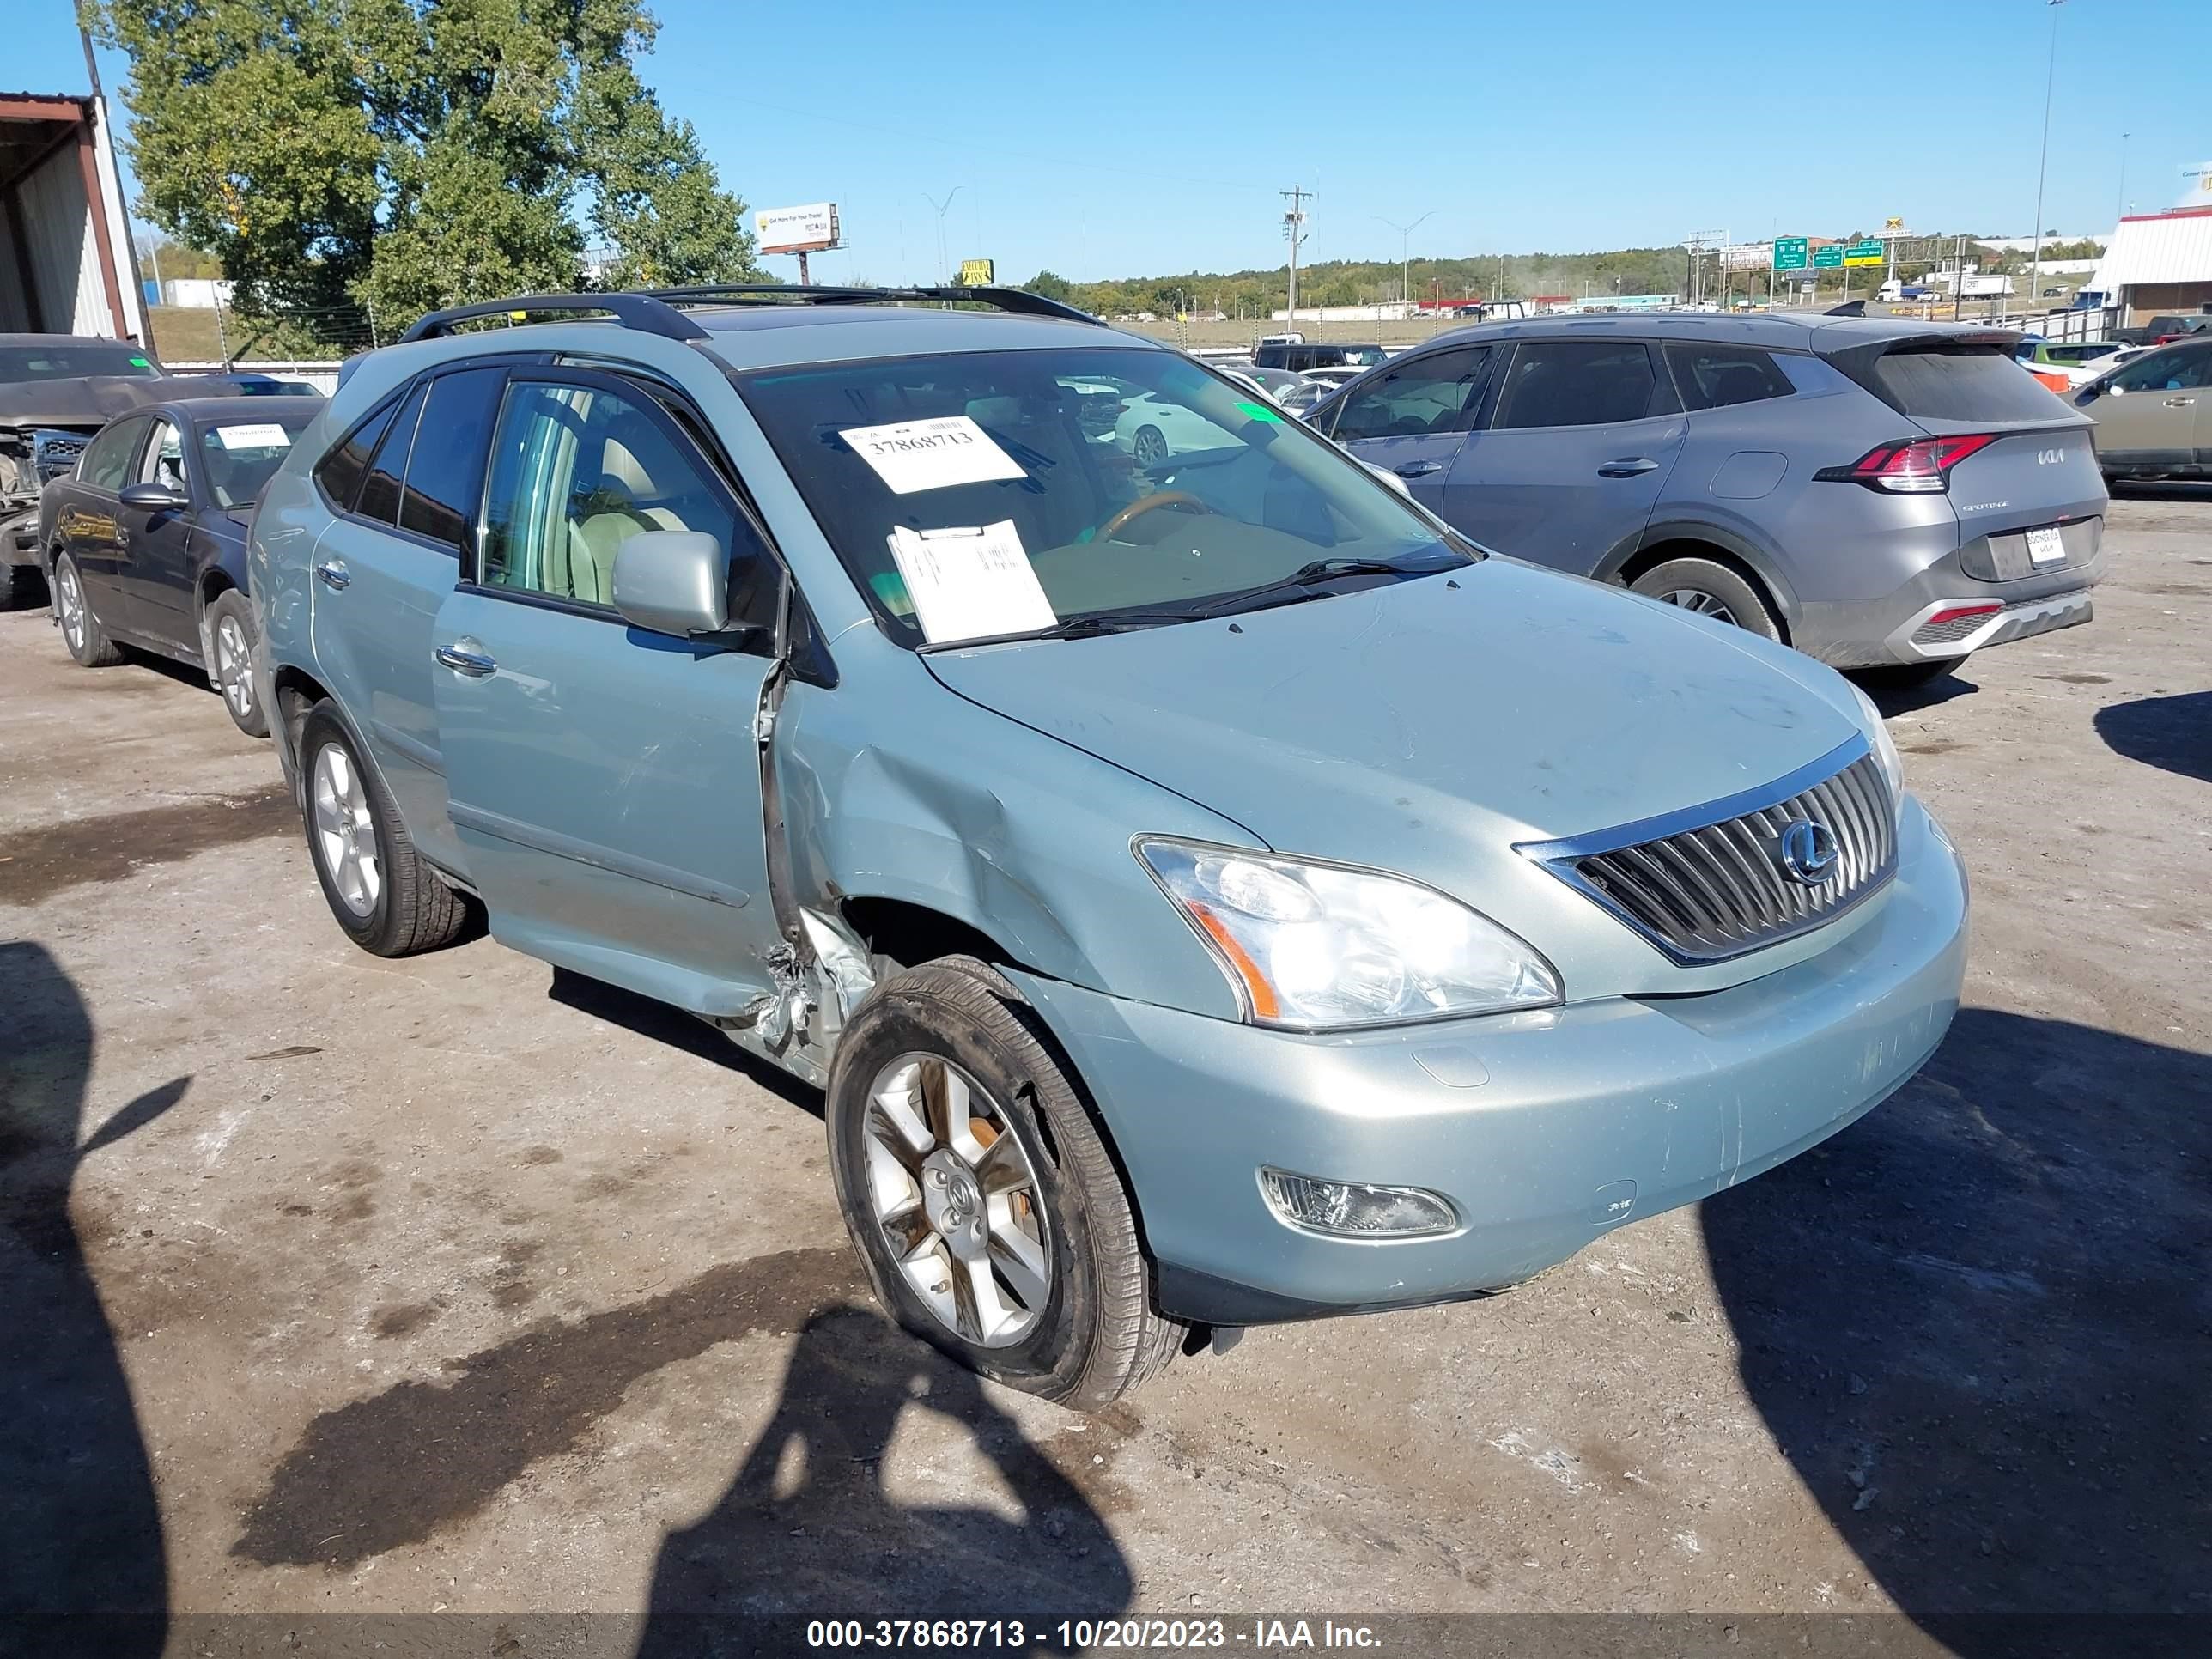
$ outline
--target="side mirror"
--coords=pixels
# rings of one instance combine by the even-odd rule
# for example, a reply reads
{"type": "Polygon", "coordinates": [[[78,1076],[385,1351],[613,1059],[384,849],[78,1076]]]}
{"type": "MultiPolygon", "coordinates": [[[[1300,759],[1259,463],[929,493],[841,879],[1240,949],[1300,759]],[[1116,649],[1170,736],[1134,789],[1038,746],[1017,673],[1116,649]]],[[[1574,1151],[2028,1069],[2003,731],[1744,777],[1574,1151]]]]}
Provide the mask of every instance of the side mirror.
{"type": "Polygon", "coordinates": [[[631,535],[617,548],[612,574],[612,600],[617,611],[629,623],[648,631],[681,638],[720,632],[726,627],[730,573],[728,556],[719,539],[704,532],[647,531],[631,535]]]}
{"type": "Polygon", "coordinates": [[[134,509],[153,513],[185,509],[190,506],[189,498],[185,492],[170,484],[154,482],[140,482],[127,486],[119,492],[120,504],[134,509]]]}

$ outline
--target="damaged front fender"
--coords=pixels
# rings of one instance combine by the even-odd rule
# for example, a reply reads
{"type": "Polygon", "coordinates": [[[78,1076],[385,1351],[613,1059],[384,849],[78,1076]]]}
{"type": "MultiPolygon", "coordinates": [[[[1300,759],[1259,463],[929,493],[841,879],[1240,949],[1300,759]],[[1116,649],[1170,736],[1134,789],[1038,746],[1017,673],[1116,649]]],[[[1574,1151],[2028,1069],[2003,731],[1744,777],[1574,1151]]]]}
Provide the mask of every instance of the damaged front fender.
{"type": "Polygon", "coordinates": [[[1247,831],[1180,795],[950,693],[906,657],[915,679],[903,695],[860,696],[852,680],[832,691],[802,683],[791,685],[779,718],[774,752],[794,888],[802,908],[831,915],[848,899],[887,899],[920,907],[969,927],[993,942],[1010,963],[1106,994],[1226,1018],[1237,1018],[1237,1003],[1217,967],[1142,870],[1129,847],[1136,834],[1164,834],[1258,847],[1247,831]]]}

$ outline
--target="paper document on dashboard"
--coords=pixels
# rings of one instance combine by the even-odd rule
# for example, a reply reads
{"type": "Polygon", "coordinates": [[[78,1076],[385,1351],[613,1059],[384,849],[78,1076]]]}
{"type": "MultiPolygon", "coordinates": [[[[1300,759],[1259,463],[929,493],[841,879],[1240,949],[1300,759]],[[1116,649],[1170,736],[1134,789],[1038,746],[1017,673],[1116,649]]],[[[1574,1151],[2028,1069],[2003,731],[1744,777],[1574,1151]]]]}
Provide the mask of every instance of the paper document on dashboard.
{"type": "Polygon", "coordinates": [[[1023,478],[1024,471],[973,420],[964,415],[846,429],[840,434],[845,443],[865,460],[894,494],[903,495],[972,483],[1023,478]]]}
{"type": "Polygon", "coordinates": [[[919,531],[898,526],[890,533],[890,544],[927,641],[933,643],[1028,632],[1053,626],[1058,619],[1031,567],[1013,520],[1006,520],[987,526],[919,531]]]}

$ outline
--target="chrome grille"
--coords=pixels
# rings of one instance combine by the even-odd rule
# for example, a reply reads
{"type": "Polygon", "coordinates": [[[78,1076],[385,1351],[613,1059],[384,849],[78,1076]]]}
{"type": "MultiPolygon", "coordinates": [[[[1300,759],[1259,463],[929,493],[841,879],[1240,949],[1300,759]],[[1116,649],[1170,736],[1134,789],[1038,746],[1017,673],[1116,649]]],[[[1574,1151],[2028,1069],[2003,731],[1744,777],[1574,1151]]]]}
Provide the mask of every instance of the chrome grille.
{"type": "Polygon", "coordinates": [[[1744,809],[1741,799],[1716,804],[1726,815],[1621,842],[1602,836],[1522,848],[1613,911],[1680,962],[1724,960],[1796,935],[1832,921],[1881,887],[1894,872],[1896,854],[1895,805],[1877,760],[1856,743],[1856,757],[1832,769],[1811,769],[1815,781],[1805,782],[1802,773],[1782,781],[1777,799],[1744,809]],[[1828,828],[1838,854],[1831,873],[1809,886],[1786,874],[1778,849],[1785,828],[1801,817],[1828,828]]]}

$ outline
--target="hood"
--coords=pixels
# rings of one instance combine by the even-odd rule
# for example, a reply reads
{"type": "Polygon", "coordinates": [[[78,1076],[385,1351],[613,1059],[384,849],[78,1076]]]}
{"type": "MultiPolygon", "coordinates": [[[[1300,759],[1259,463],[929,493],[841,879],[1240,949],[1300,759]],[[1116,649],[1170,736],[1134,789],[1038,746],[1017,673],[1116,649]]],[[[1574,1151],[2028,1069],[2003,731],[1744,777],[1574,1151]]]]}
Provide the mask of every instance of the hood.
{"type": "Polygon", "coordinates": [[[0,427],[98,428],[119,414],[179,397],[204,395],[203,391],[172,377],[95,376],[27,381],[0,386],[0,427]]]}
{"type": "Polygon", "coordinates": [[[1031,641],[929,653],[923,659],[941,682],[961,696],[1158,782],[1238,823],[1273,849],[1395,870],[1462,894],[1514,842],[1589,833],[1719,799],[1772,781],[1832,750],[1860,731],[1855,699],[1833,672],[1778,645],[1593,582],[1495,558],[1450,573],[1240,616],[1193,623],[1083,640],[1031,641]]]}

